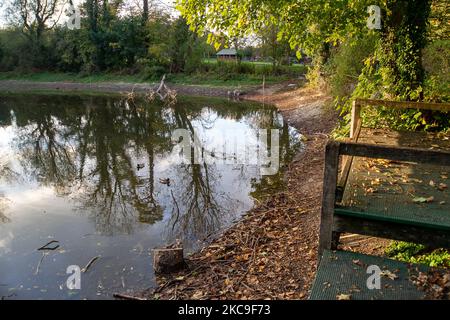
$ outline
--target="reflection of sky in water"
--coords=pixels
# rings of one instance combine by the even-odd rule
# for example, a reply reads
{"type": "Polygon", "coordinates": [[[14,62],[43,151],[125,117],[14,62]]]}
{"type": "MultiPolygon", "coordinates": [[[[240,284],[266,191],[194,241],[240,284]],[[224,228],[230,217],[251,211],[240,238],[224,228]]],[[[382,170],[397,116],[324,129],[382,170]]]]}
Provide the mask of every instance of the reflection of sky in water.
{"type": "Polygon", "coordinates": [[[0,117],[0,219],[0,296],[12,298],[106,298],[114,292],[122,292],[132,288],[141,289],[152,285],[151,249],[181,238],[189,250],[199,246],[203,238],[225,227],[253,206],[253,196],[265,187],[257,166],[215,164],[179,165],[180,156],[175,145],[170,142],[170,132],[181,125],[194,129],[208,150],[218,150],[224,142],[234,141],[255,143],[258,127],[284,129],[287,134],[286,151],[297,137],[275,111],[255,108],[246,111],[238,110],[233,114],[209,108],[188,107],[160,110],[160,106],[133,107],[117,100],[87,99],[75,101],[73,106],[64,100],[64,107],[52,100],[33,101],[10,100],[0,108],[10,107],[14,112],[9,122],[0,117]],[[71,292],[65,288],[67,266],[74,264],[83,267],[95,256],[101,256],[86,274],[82,274],[82,290],[71,292]],[[43,253],[35,250],[52,239],[59,241],[60,248],[50,252],[43,259],[37,274],[36,270],[43,253]],[[171,180],[169,186],[159,182],[167,178],[171,180]],[[42,108],[33,114],[30,108],[42,108]]]}

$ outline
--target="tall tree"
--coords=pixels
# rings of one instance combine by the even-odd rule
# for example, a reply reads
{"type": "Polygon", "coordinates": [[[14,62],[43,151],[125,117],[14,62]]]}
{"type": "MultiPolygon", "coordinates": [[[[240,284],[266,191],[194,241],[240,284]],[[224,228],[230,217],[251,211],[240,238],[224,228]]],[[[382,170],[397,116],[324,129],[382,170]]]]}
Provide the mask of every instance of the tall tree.
{"type": "Polygon", "coordinates": [[[260,49],[264,57],[271,57],[274,70],[278,66],[284,63],[288,62],[291,51],[289,44],[286,40],[281,40],[278,38],[279,30],[277,26],[272,24],[262,28],[257,36],[260,39],[261,45],[260,49]]]}
{"type": "Polygon", "coordinates": [[[9,17],[13,17],[14,22],[20,26],[27,37],[39,45],[44,31],[50,29],[54,28],[58,21],[61,14],[59,11],[62,0],[13,0],[9,9],[9,17]]]}
{"type": "Polygon", "coordinates": [[[143,0],[143,11],[142,16],[144,25],[148,20],[149,16],[149,4],[148,0],[143,0]]]}
{"type": "Polygon", "coordinates": [[[118,7],[121,1],[97,0],[86,0],[85,5],[87,15],[89,39],[92,47],[93,47],[92,60],[93,68],[102,71],[108,67],[109,61],[108,61],[114,48],[115,39],[112,39],[114,35],[111,31],[113,22],[118,13],[118,7]]]}
{"type": "Polygon", "coordinates": [[[201,47],[196,34],[190,31],[185,19],[180,17],[173,23],[169,41],[168,51],[170,58],[170,72],[190,72],[201,64],[201,60],[202,56],[200,51],[201,47]]]}

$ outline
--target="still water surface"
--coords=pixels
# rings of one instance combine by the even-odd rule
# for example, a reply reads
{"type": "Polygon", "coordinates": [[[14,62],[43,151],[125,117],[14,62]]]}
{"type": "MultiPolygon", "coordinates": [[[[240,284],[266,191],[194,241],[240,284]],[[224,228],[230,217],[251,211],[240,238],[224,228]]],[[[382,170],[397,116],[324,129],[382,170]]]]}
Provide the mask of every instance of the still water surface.
{"type": "Polygon", "coordinates": [[[279,129],[281,166],[288,163],[300,145],[299,134],[286,124],[274,108],[251,103],[234,103],[213,99],[181,98],[177,104],[170,107],[138,101],[128,102],[118,97],[63,95],[2,95],[0,99],[0,297],[7,299],[109,299],[114,292],[144,289],[154,285],[151,249],[181,239],[189,252],[198,248],[206,237],[226,228],[254,205],[256,199],[279,188],[282,183],[281,174],[262,177],[258,166],[234,164],[180,164],[180,153],[170,136],[174,129],[183,128],[200,136],[200,140],[207,143],[210,150],[219,150],[224,141],[244,139],[250,143],[257,140],[258,129],[279,129]],[[76,264],[82,268],[94,257],[99,257],[81,277],[81,290],[68,290],[66,286],[66,267],[76,264]],[[56,250],[40,251],[36,249],[52,240],[58,241],[59,246],[56,250]]]}

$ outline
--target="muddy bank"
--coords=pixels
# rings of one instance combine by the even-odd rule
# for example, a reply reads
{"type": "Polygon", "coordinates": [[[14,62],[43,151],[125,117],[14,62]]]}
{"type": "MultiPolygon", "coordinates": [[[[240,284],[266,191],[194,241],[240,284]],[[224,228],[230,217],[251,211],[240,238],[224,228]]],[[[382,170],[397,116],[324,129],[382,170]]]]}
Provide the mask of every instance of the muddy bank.
{"type": "MultiPolygon", "coordinates": [[[[158,86],[158,84],[149,84],[139,83],[135,84],[131,83],[111,83],[107,82],[95,83],[56,82],[39,82],[10,80],[2,80],[0,83],[0,92],[15,92],[38,91],[53,90],[57,91],[82,92],[87,92],[124,93],[133,91],[139,93],[145,92],[158,86]]],[[[174,85],[168,83],[168,86],[172,89],[176,90],[180,95],[201,96],[227,97],[230,88],[224,87],[214,87],[195,85],[174,85]]],[[[257,87],[249,86],[245,90],[253,90],[257,87]]]]}
{"type": "Polygon", "coordinates": [[[268,87],[264,90],[260,88],[250,92],[244,96],[244,99],[264,103],[271,104],[277,107],[290,124],[300,131],[304,135],[328,134],[335,127],[337,119],[337,114],[331,106],[331,97],[323,93],[308,87],[304,82],[285,82],[268,87]]]}
{"type": "Polygon", "coordinates": [[[324,161],[324,150],[329,134],[335,126],[337,117],[335,112],[328,107],[330,100],[327,96],[306,88],[295,89],[284,85],[278,85],[265,90],[264,96],[260,91],[256,91],[245,98],[252,100],[275,105],[280,109],[287,121],[305,135],[305,150],[296,157],[286,170],[286,188],[252,210],[238,223],[230,228],[200,251],[188,257],[187,262],[189,267],[186,271],[167,277],[159,277],[159,287],[137,295],[141,298],[154,299],[307,299],[316,269],[318,237],[322,191],[322,181],[324,161]]]}

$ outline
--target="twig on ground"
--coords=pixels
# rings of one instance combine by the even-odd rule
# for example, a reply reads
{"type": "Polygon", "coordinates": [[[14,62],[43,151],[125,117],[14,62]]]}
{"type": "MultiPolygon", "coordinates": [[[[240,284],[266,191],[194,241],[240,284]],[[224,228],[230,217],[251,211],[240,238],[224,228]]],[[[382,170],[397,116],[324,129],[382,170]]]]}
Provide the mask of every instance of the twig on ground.
{"type": "Polygon", "coordinates": [[[42,255],[42,256],[36,268],[35,275],[37,275],[39,273],[40,267],[44,258],[47,254],[44,252],[42,255]]]}
{"type": "Polygon", "coordinates": [[[157,288],[153,291],[153,294],[159,293],[160,292],[167,287],[170,286],[175,283],[183,281],[186,278],[193,274],[195,272],[202,268],[204,266],[199,266],[185,275],[183,276],[183,280],[178,279],[177,278],[169,280],[162,285],[157,288]]]}
{"type": "Polygon", "coordinates": [[[237,288],[240,284],[245,278],[249,272],[252,265],[253,265],[256,253],[256,249],[258,245],[260,238],[260,236],[258,236],[253,246],[252,256],[247,268],[247,269],[245,272],[239,279],[236,283],[237,288]]]}
{"type": "Polygon", "coordinates": [[[142,301],[147,300],[149,299],[133,296],[122,294],[114,293],[113,296],[115,298],[126,300],[137,300],[142,301]]]}
{"type": "Polygon", "coordinates": [[[86,273],[90,267],[96,260],[100,258],[100,256],[95,256],[97,257],[92,258],[88,263],[81,271],[81,272],[86,273]]]}
{"type": "Polygon", "coordinates": [[[37,249],[38,251],[45,250],[57,250],[55,249],[59,248],[59,244],[56,244],[60,242],[56,240],[52,240],[50,241],[44,245],[37,249]],[[52,244],[55,243],[56,245],[52,247],[47,247],[51,244],[52,244]]]}

